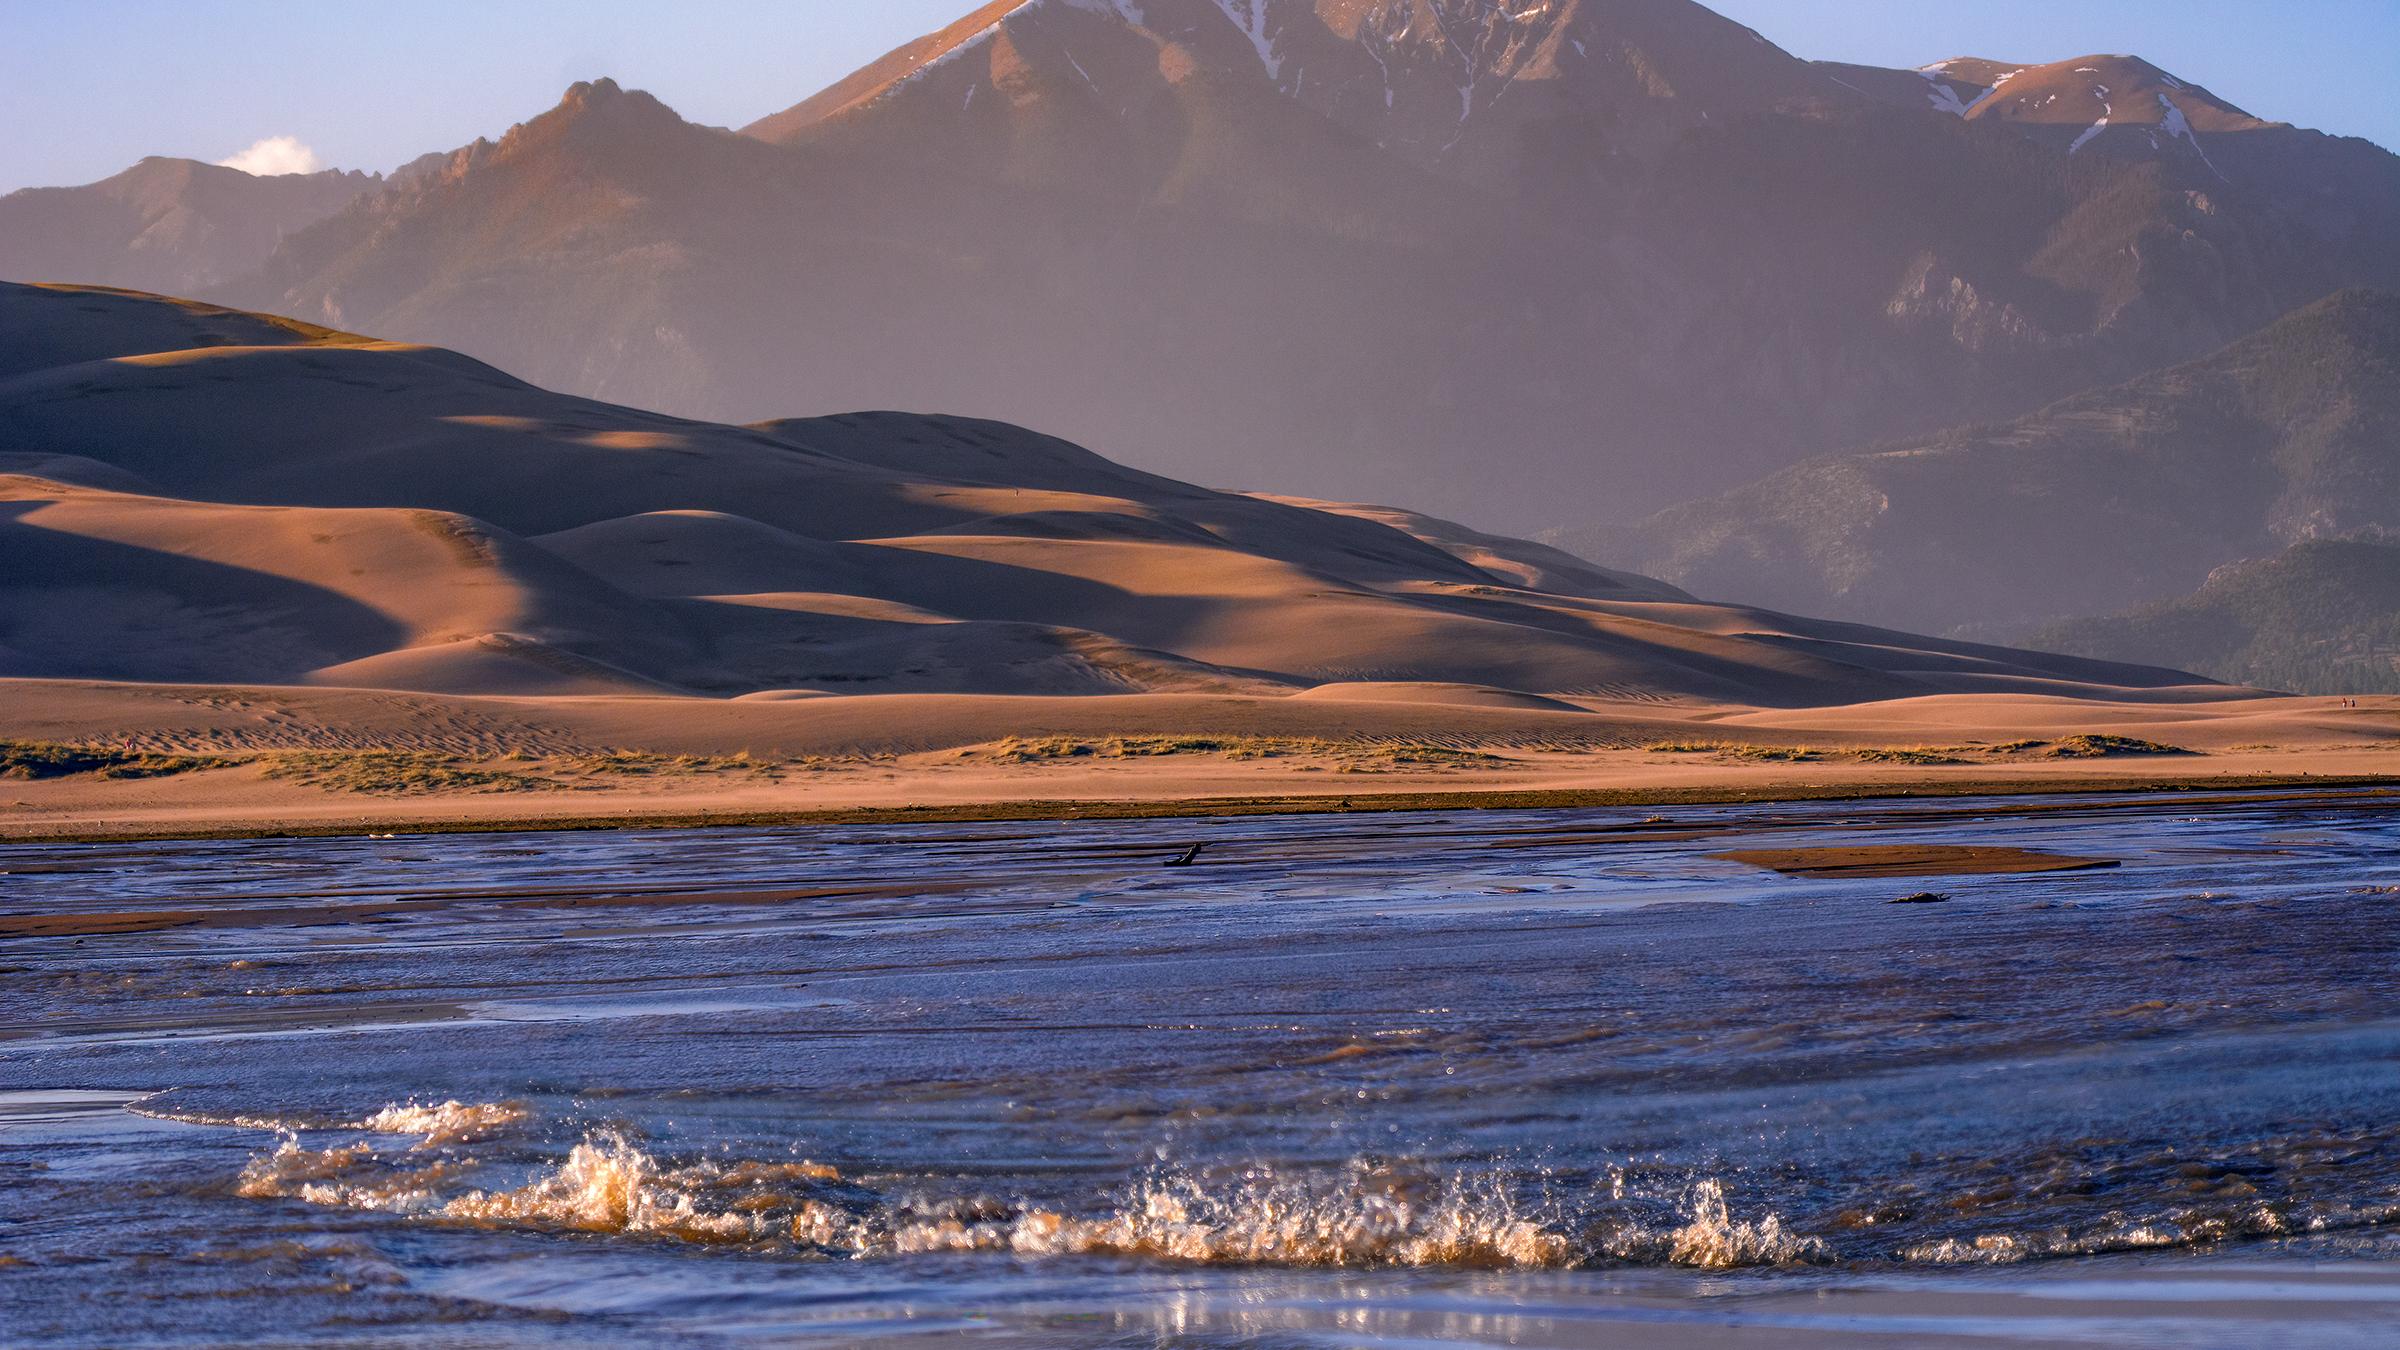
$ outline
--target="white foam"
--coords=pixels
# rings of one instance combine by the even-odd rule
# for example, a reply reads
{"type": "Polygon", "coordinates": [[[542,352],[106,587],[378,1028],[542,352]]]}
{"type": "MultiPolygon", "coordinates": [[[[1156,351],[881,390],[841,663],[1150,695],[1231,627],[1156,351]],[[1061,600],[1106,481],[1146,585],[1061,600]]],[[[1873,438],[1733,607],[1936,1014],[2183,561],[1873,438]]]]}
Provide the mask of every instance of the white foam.
{"type": "MultiPolygon", "coordinates": [[[[312,1150],[290,1135],[246,1166],[236,1190],[245,1197],[296,1199],[319,1206],[400,1214],[426,1221],[664,1237],[702,1243],[793,1243],[851,1256],[989,1252],[1038,1257],[1099,1254],[1202,1264],[1534,1268],[1626,1261],[1715,1269],[1815,1262],[1829,1254],[1821,1240],[1788,1232],[1776,1215],[1737,1220],[1714,1180],[1693,1186],[1682,1221],[1663,1229],[1627,1222],[1576,1231],[1548,1199],[1523,1200],[1495,1174],[1454,1175],[1361,1163],[1335,1171],[1290,1175],[1262,1165],[1235,1173],[1162,1172],[1076,1210],[1004,1201],[983,1195],[940,1197],[866,1191],[829,1166],[803,1161],[662,1161],[620,1135],[601,1132],[515,1186],[474,1185],[484,1166],[467,1150],[385,1155],[366,1142],[312,1150]]],[[[445,1112],[443,1108],[391,1108],[422,1124],[412,1112],[445,1112]]],[[[1611,1199],[1624,1199],[1621,1176],[1611,1199]]]]}
{"type": "Polygon", "coordinates": [[[357,1128],[373,1133],[422,1136],[421,1147],[483,1140],[527,1119],[530,1113],[522,1103],[508,1102],[470,1104],[453,1099],[435,1105],[391,1104],[359,1123],[357,1128]]]}

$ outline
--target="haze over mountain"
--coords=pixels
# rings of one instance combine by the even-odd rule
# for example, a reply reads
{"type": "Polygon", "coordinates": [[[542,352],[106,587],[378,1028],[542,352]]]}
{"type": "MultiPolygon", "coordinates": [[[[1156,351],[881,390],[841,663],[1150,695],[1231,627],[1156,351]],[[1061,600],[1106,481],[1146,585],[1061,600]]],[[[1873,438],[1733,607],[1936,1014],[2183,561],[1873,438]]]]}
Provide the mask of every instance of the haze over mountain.
{"type": "Polygon", "coordinates": [[[2032,639],[2046,650],[2169,664],[2260,687],[2318,693],[2400,693],[2400,545],[2380,538],[2310,540],[2276,554],[2218,567],[2196,591],[2118,615],[2076,619],[2045,628],[2032,639]]]}
{"type": "Polygon", "coordinates": [[[2129,608],[2190,593],[2218,567],[2313,539],[2400,528],[2400,296],[2354,290],[2329,297],[2207,358],[2057,403],[2034,414],[1807,462],[1727,493],[1668,509],[1629,529],[1568,533],[1567,546],[1620,558],[1700,593],[1896,625],[2018,635],[2052,620],[2129,608]]]}
{"type": "Polygon", "coordinates": [[[2184,700],[2211,696],[2178,674],[1945,642],[1699,602],[1650,580],[1588,568],[1542,548],[1386,509],[1306,506],[1212,491],[1118,466],[1068,443],[1004,424],[881,412],[737,426],[692,422],[547,392],[453,352],[370,339],[297,322],[129,292],[0,285],[0,422],[12,432],[0,479],[0,677],[343,686],[465,694],[815,695],[865,693],[1035,694],[1176,693],[1410,701],[1578,711],[1574,698],[1788,707],[1967,692],[2184,700]]]}
{"type": "Polygon", "coordinates": [[[0,196],[0,276],[25,279],[83,280],[178,293],[196,292],[256,270],[284,238],[385,184],[381,176],[335,170],[261,177],[237,169],[185,159],[152,157],[113,177],[77,188],[31,188],[0,196]]]}
{"type": "MultiPolygon", "coordinates": [[[[212,292],[244,306],[454,347],[567,391],[686,414],[745,420],[809,408],[891,406],[1005,417],[1093,443],[1180,478],[1343,499],[1388,500],[1512,529],[1625,518],[1841,447],[2025,410],[2212,350],[2344,285],[2400,286],[2400,161],[2375,147],[2265,122],[2131,58],[2086,58],[2035,67],[1959,60],[1925,73],[1812,64],[1685,0],[1029,0],[987,6],[738,134],[690,125],[647,96],[595,81],[494,143],[475,144],[285,240],[258,270],[212,292]]],[[[53,280],[122,280],[106,268],[53,280]]]]}

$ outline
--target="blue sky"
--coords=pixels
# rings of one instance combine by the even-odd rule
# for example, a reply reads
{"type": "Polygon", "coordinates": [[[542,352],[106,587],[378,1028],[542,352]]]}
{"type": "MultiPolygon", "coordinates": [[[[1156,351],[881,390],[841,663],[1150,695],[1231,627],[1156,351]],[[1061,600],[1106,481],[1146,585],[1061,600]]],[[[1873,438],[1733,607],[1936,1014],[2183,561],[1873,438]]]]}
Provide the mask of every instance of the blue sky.
{"type": "MultiPolygon", "coordinates": [[[[654,92],[692,120],[734,126],[789,105],[873,57],[972,8],[976,0],[60,0],[0,0],[0,190],[103,178],[150,152],[222,160],[267,137],[296,137],[326,165],[382,171],[421,153],[496,134],[547,106],[574,80],[605,74],[654,92]]],[[[2136,52],[2258,114],[2400,146],[2400,105],[2389,87],[2400,60],[2400,0],[1713,0],[1714,7],[1801,56],[1911,66],[1962,53],[2033,62],[2095,52],[2136,52]]]]}

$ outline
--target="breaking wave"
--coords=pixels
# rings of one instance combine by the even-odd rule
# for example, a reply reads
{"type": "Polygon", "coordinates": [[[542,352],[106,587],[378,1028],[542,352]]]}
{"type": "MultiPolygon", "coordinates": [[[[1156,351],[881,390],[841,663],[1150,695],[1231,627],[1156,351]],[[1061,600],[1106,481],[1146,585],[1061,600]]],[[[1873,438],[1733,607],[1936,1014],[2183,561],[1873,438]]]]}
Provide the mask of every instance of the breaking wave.
{"type": "Polygon", "coordinates": [[[358,1128],[372,1133],[421,1136],[423,1147],[483,1140],[526,1120],[531,1113],[524,1104],[516,1102],[469,1104],[453,1099],[435,1105],[401,1104],[389,1105],[358,1124],[358,1128]]]}
{"type": "Polygon", "coordinates": [[[532,1110],[523,1103],[512,1101],[472,1104],[453,1099],[431,1105],[413,1102],[389,1104],[360,1121],[319,1113],[294,1113],[265,1116],[168,1104],[174,1089],[128,1103],[126,1110],[147,1118],[186,1124],[268,1131],[291,1136],[299,1132],[345,1129],[388,1135],[420,1136],[420,1148],[483,1141],[530,1119],[532,1110]]]}
{"type": "Polygon", "coordinates": [[[2327,1233],[2400,1224],[2400,1200],[2370,1194],[2342,1203],[2300,1197],[2097,1209],[2087,1221],[1969,1229],[1929,1214],[1916,1235],[1895,1232],[1869,1247],[1798,1231],[1776,1212],[1738,1213],[1721,1181],[1703,1176],[1670,1193],[1628,1196],[1623,1175],[1593,1185],[1490,1171],[1453,1171],[1363,1161],[1332,1168],[1161,1169],[1108,1192],[1037,1200],[944,1191],[935,1183],[870,1185],[818,1161],[662,1158],[620,1132],[589,1133],[561,1155],[509,1137],[532,1117],[522,1102],[394,1104],[361,1119],[307,1127],[218,1115],[207,1123],[262,1123],[281,1132],[279,1144],[243,1169],[239,1195],[393,1214],[438,1223],[637,1236],[855,1258],[941,1253],[992,1253],[1031,1257],[1102,1255],[1208,1265],[1529,1269],[1637,1265],[1714,1270],[1811,1265],[1846,1258],[1929,1266],[1996,1264],[2327,1233]],[[299,1130],[348,1132],[322,1148],[304,1143],[299,1130]]]}
{"type": "Polygon", "coordinates": [[[932,1253],[1004,1253],[1026,1256],[1110,1255],[1210,1265],[1460,1267],[1528,1270],[1638,1261],[1714,1269],[1822,1260],[1828,1255],[1821,1241],[1787,1231],[1779,1218],[1737,1219],[1713,1180],[1694,1186],[1680,1221],[1653,1227],[1631,1222],[1578,1225],[1550,1198],[1523,1199],[1501,1177],[1369,1164],[1293,1173],[1261,1166],[1228,1173],[1161,1171],[1083,1207],[869,1188],[812,1161],[664,1161],[618,1133],[594,1134],[509,1185],[481,1184],[496,1165],[455,1146],[525,1119],[522,1106],[448,1104],[386,1108],[356,1127],[370,1132],[419,1135],[422,1143],[395,1155],[363,1140],[310,1148],[291,1132],[244,1168],[236,1193],[451,1223],[658,1237],[698,1243],[780,1246],[851,1258],[932,1253]]]}
{"type": "Polygon", "coordinates": [[[2297,1213],[2268,1204],[2235,1211],[2182,1210],[2147,1219],[2118,1218],[2081,1230],[2060,1229],[2023,1233],[1996,1233],[1926,1242],[1902,1248],[1897,1254],[1901,1261],[1937,1265],[1994,1264],[2172,1248],[2202,1247],[2226,1242],[2312,1235],[2385,1227],[2400,1222],[2400,1203],[2373,1203],[2297,1213]]]}

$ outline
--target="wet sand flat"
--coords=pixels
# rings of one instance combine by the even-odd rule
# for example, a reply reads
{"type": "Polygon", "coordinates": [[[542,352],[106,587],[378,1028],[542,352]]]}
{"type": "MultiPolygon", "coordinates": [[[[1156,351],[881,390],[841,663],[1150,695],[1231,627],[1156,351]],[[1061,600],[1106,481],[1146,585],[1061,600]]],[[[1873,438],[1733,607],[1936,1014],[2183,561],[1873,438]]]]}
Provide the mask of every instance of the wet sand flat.
{"type": "MultiPolygon", "coordinates": [[[[868,893],[847,889],[801,888],[780,890],[715,892],[680,889],[600,895],[452,897],[360,903],[303,903],[266,907],[208,905],[177,909],[65,914],[0,913],[0,939],[36,939],[150,932],[182,928],[314,927],[395,922],[410,914],[473,903],[500,910],[655,908],[686,905],[714,907],[797,904],[815,900],[860,898],[868,893]]],[[[939,893],[939,885],[885,890],[891,896],[939,893]]]]}
{"type": "Polygon", "coordinates": [[[1735,850],[1713,856],[1788,875],[1819,877],[1887,877],[2018,874],[2086,870],[2118,866],[2116,859],[2058,855],[2020,848],[1962,845],[1856,845],[1835,847],[1735,850]]]}

